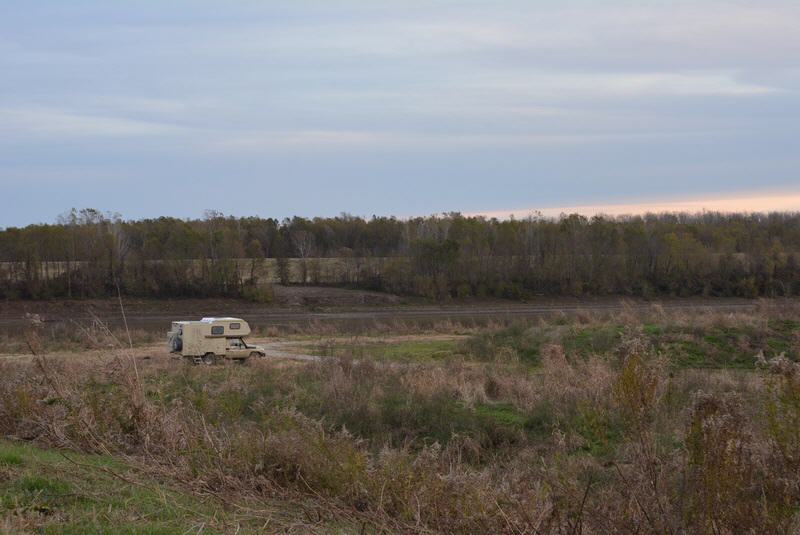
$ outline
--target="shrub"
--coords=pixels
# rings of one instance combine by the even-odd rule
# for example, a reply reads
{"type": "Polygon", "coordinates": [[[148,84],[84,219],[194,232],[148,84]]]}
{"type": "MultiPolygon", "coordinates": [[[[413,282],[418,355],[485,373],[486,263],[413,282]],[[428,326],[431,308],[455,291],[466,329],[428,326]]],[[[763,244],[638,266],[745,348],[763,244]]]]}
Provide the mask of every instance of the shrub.
{"type": "Polygon", "coordinates": [[[686,438],[688,461],[688,516],[697,533],[735,533],[750,532],[783,533],[788,531],[794,513],[790,497],[780,478],[770,472],[770,466],[764,464],[752,433],[743,425],[744,419],[740,398],[735,395],[716,395],[699,392],[695,397],[686,438]]]}

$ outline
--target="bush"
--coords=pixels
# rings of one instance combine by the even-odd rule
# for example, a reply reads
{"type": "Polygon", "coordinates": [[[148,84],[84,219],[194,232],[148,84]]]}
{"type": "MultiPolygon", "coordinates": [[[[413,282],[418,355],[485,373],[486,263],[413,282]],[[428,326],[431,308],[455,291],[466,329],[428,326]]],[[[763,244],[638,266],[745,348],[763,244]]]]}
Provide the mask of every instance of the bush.
{"type": "Polygon", "coordinates": [[[779,477],[769,471],[771,467],[763,463],[753,435],[743,424],[745,420],[739,398],[735,395],[718,396],[700,392],[696,395],[687,433],[688,474],[689,492],[688,517],[698,533],[726,533],[749,532],[786,533],[791,524],[796,504],[779,477]]]}
{"type": "Polygon", "coordinates": [[[522,323],[497,331],[479,334],[466,341],[464,345],[464,351],[473,358],[486,361],[491,361],[511,350],[524,363],[534,365],[538,363],[540,355],[540,351],[544,338],[541,332],[534,327],[527,327],[522,323]]]}
{"type": "Polygon", "coordinates": [[[246,284],[242,291],[242,297],[249,301],[266,304],[273,302],[274,296],[272,285],[264,285],[258,286],[246,284]]]}

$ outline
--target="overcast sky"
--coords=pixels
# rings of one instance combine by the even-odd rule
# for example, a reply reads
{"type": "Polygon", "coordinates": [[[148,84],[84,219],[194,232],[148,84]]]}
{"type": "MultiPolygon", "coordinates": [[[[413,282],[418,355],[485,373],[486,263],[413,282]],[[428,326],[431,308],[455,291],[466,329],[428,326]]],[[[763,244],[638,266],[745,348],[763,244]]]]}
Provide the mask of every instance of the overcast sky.
{"type": "Polygon", "coordinates": [[[134,218],[164,215],[199,217],[208,208],[236,215],[422,215],[446,211],[504,213],[567,206],[620,205],[728,198],[796,198],[800,207],[800,8],[798,0],[502,1],[498,0],[226,1],[0,0],[0,227],[52,221],[70,207],[92,207],[134,218]]]}

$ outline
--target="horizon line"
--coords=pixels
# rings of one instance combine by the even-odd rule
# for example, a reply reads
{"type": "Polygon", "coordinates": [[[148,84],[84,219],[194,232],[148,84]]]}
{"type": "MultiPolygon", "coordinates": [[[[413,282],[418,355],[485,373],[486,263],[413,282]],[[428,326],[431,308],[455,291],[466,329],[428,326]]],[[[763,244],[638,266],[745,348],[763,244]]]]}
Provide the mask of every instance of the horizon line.
{"type": "Polygon", "coordinates": [[[742,196],[728,197],[709,197],[678,200],[656,201],[647,201],[620,203],[585,204],[554,206],[542,208],[524,208],[475,211],[463,214],[467,216],[481,216],[490,218],[505,219],[513,217],[526,217],[538,215],[546,217],[558,217],[562,215],[577,214],[587,216],[631,216],[649,214],[681,213],[696,214],[711,212],[733,214],[771,213],[780,212],[789,213],[800,212],[800,192],[792,191],[791,192],[757,193],[742,196]]]}

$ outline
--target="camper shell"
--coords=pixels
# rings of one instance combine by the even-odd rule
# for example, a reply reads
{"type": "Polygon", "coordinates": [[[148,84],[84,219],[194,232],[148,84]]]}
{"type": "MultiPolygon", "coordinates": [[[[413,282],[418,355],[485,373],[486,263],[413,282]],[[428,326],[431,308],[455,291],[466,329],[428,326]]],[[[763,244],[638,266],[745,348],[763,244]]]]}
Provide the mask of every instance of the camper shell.
{"type": "Polygon", "coordinates": [[[170,353],[191,359],[196,363],[214,364],[222,359],[230,359],[242,362],[251,357],[264,357],[265,353],[262,347],[248,344],[244,339],[252,333],[249,324],[240,318],[224,317],[207,317],[197,321],[172,321],[172,327],[167,336],[170,353]]]}

